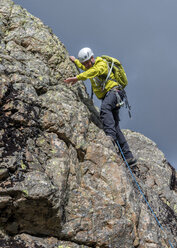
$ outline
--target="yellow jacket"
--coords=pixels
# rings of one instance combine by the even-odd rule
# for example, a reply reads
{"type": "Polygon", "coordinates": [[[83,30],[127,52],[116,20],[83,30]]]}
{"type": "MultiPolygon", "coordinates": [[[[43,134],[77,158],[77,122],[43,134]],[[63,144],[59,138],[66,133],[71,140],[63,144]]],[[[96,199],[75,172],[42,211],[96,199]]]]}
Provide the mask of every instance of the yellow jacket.
{"type": "MultiPolygon", "coordinates": [[[[83,66],[77,58],[75,61],[74,61],[77,66],[78,67],[83,70],[86,71],[77,75],[77,77],[78,80],[83,80],[90,79],[92,85],[93,91],[97,97],[97,98],[102,99],[108,91],[112,88],[119,85],[118,84],[118,83],[114,81],[110,80],[107,81],[104,90],[103,88],[103,84],[107,76],[108,72],[108,66],[107,62],[100,57],[98,57],[95,59],[95,63],[92,68],[86,69],[84,65],[83,66]]],[[[115,78],[113,72],[111,72],[110,78],[114,80],[115,80],[115,78]]]]}

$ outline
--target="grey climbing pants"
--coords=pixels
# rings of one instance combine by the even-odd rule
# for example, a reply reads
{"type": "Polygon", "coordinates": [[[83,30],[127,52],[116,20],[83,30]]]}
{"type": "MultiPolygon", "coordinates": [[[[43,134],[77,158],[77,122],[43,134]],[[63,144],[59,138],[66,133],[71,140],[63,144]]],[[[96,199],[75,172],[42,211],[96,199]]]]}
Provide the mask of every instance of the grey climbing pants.
{"type": "MultiPolygon", "coordinates": [[[[102,102],[100,112],[100,118],[102,122],[104,131],[106,134],[107,135],[111,136],[114,140],[118,140],[123,152],[126,159],[131,158],[133,158],[133,156],[130,150],[127,142],[119,126],[119,120],[120,122],[119,115],[119,109],[117,106],[116,108],[117,100],[116,94],[114,90],[110,90],[105,96],[103,100],[102,98],[102,102]]],[[[120,96],[122,97],[121,93],[120,91],[120,96]]]]}

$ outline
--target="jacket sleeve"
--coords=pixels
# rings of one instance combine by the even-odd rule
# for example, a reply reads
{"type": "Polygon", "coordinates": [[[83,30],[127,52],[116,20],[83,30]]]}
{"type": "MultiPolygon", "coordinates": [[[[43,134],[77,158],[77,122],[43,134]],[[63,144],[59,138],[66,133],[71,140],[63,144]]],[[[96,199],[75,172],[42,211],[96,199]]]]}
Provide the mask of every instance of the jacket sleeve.
{"type": "Polygon", "coordinates": [[[103,74],[107,74],[108,72],[108,70],[107,63],[106,63],[103,61],[102,61],[98,63],[89,69],[82,73],[76,76],[78,80],[83,80],[84,82],[84,80],[93,78],[97,76],[99,76],[103,74]]]}
{"type": "Polygon", "coordinates": [[[74,62],[78,68],[82,69],[82,70],[86,71],[86,69],[84,65],[77,59],[75,59],[74,62]]]}

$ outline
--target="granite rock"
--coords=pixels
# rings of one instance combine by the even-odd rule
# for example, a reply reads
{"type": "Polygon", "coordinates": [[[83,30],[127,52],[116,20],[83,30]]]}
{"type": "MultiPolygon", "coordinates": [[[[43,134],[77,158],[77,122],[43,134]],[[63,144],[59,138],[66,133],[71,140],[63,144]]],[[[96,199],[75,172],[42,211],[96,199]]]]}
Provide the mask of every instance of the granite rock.
{"type": "Polygon", "coordinates": [[[85,248],[89,247],[102,248],[164,248],[169,247],[169,241],[177,248],[177,192],[176,171],[165,158],[163,152],[159,150],[155,143],[143,135],[129,130],[123,130],[133,153],[138,159],[137,165],[132,172],[128,169],[121,156],[103,131],[98,112],[89,96],[83,83],[79,82],[73,86],[66,85],[63,80],[67,77],[76,75],[78,71],[74,64],[70,61],[68,52],[60,40],[55,36],[50,28],[46,26],[38,19],[10,0],[0,0],[0,145],[0,246],[6,248],[55,248],[85,248]],[[138,183],[163,228],[162,231],[139,191],[132,174],[138,183]]]}

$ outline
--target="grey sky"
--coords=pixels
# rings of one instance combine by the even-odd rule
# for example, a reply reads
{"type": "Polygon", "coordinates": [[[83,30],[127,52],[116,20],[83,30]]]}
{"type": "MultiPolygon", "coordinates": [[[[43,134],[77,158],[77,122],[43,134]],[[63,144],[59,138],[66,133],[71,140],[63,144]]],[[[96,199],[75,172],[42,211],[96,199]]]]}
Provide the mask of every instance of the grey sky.
{"type": "MultiPolygon", "coordinates": [[[[121,115],[121,128],[127,128],[141,133],[153,140],[164,153],[168,161],[177,169],[177,112],[176,108],[177,104],[177,99],[176,95],[177,89],[176,77],[177,67],[177,32],[176,30],[177,18],[176,12],[177,8],[177,0],[171,0],[91,0],[87,1],[79,0],[14,0],[15,3],[20,5],[39,18],[47,25],[48,25],[64,44],[71,55],[77,56],[78,52],[81,48],[86,46],[91,47],[96,56],[104,54],[118,58],[122,62],[128,77],[129,83],[127,87],[127,92],[132,109],[132,119],[128,119],[128,114],[126,110],[122,110],[121,115]]],[[[95,99],[95,103],[98,107],[101,103],[95,99]]]]}

